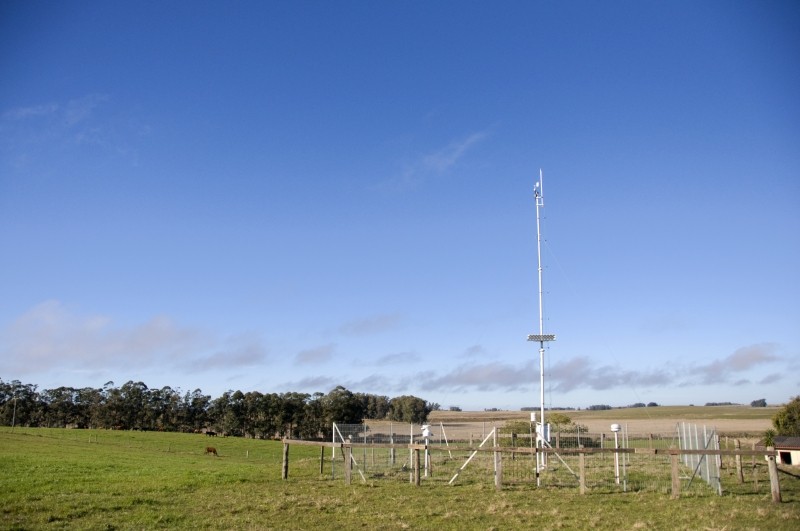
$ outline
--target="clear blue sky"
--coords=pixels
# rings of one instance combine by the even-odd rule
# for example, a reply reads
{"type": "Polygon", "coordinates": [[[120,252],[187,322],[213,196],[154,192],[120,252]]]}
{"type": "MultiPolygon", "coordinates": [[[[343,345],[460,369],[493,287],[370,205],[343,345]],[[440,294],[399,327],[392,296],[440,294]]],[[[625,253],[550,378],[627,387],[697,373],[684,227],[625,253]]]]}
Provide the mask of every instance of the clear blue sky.
{"type": "Polygon", "coordinates": [[[414,396],[463,409],[538,407],[538,350],[526,337],[538,330],[534,188],[540,166],[545,172],[544,238],[545,329],[559,337],[546,353],[546,406],[706,403],[716,401],[781,403],[800,393],[800,3],[792,1],[222,2],[5,1],[0,8],[0,377],[45,387],[121,385],[129,380],[219,395],[228,390],[327,392],[338,384],[358,392],[414,396]]]}

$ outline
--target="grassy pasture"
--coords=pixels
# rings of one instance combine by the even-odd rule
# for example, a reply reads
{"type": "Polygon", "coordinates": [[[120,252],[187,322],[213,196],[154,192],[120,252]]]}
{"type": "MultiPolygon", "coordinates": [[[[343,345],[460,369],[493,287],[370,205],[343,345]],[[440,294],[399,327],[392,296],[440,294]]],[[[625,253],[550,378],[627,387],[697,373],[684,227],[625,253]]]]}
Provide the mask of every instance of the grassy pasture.
{"type": "Polygon", "coordinates": [[[554,488],[538,489],[529,483],[508,485],[501,493],[494,490],[491,477],[482,477],[450,486],[429,481],[417,489],[402,480],[369,480],[364,484],[355,475],[353,485],[346,486],[340,476],[331,480],[329,466],[324,475],[319,475],[319,448],[292,446],[289,481],[280,480],[281,443],[186,434],[77,430],[1,428],[0,433],[0,527],[6,529],[314,529],[318,528],[411,529],[565,529],[586,528],[609,529],[800,529],[800,478],[781,473],[784,504],[771,504],[768,490],[754,493],[746,488],[723,497],[687,495],[676,501],[661,493],[591,493],[582,497],[575,489],[554,488]],[[221,457],[203,455],[206,445],[215,446],[221,457]]]}

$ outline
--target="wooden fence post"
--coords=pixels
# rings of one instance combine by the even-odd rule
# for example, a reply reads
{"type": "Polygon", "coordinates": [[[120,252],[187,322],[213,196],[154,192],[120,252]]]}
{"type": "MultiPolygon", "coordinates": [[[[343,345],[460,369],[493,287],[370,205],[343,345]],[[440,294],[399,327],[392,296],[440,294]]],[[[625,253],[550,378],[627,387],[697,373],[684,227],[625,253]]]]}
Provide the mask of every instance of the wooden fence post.
{"type": "Polygon", "coordinates": [[[585,453],[580,451],[579,456],[579,478],[580,494],[582,495],[586,494],[586,485],[585,462],[585,453]]]}
{"type": "MultiPolygon", "coordinates": [[[[739,484],[743,484],[744,482],[742,463],[742,458],[740,454],[735,454],[735,460],[736,472],[739,484]]],[[[741,448],[740,440],[736,439],[734,442],[734,446],[736,450],[740,450],[741,448]]]]}
{"type": "MultiPolygon", "coordinates": [[[[517,447],[517,434],[512,432],[511,437],[512,441],[511,446],[515,448],[517,447]]],[[[511,457],[512,460],[515,460],[516,453],[512,452],[511,457]]]]}
{"type": "Polygon", "coordinates": [[[284,441],[283,448],[282,476],[281,476],[283,480],[288,479],[289,459],[289,443],[284,441]]]}
{"type": "Polygon", "coordinates": [[[350,485],[352,477],[352,447],[348,445],[345,452],[345,481],[346,485],[350,485]]]}
{"type": "Polygon", "coordinates": [[[325,446],[321,444],[320,449],[320,455],[319,474],[323,474],[324,470],[324,460],[325,446]]]}
{"type": "Polygon", "coordinates": [[[420,450],[416,447],[413,452],[414,454],[414,462],[413,466],[414,470],[414,482],[415,486],[420,486],[420,475],[421,477],[420,468],[420,450]]]}
{"type": "MultiPolygon", "coordinates": [[[[752,468],[753,472],[754,492],[758,492],[758,473],[757,475],[758,470],[756,460],[756,456],[754,453],[752,456],[752,468]]],[[[752,450],[755,451],[757,442],[752,442],[752,450]]]]}
{"type": "Polygon", "coordinates": [[[676,499],[680,497],[680,483],[679,468],[678,464],[679,456],[677,450],[670,453],[671,461],[672,492],[671,497],[672,499],[676,499]]]}
{"type": "Polygon", "coordinates": [[[773,453],[768,456],[768,463],[770,482],[771,487],[772,501],[775,503],[781,503],[781,497],[780,486],[777,467],[774,451],[774,447],[771,446],[766,449],[773,453]]]}

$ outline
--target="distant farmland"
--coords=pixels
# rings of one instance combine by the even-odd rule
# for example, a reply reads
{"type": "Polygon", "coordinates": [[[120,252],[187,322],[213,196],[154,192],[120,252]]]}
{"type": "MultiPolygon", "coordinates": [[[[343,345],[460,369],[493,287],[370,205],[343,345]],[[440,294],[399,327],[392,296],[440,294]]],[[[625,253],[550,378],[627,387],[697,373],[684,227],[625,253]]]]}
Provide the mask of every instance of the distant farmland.
{"type": "MultiPolygon", "coordinates": [[[[562,413],[570,417],[574,422],[586,426],[590,432],[608,431],[610,424],[615,423],[627,424],[630,431],[637,433],[666,433],[674,431],[678,422],[685,421],[717,428],[719,434],[760,434],[772,427],[771,418],[781,407],[768,407],[756,408],[748,406],[658,406],[657,407],[619,408],[604,410],[588,410],[546,411],[545,415],[553,413],[562,413]]],[[[437,411],[432,413],[429,418],[432,423],[501,422],[512,420],[530,420],[530,411],[503,411],[463,412],[437,411]]]]}

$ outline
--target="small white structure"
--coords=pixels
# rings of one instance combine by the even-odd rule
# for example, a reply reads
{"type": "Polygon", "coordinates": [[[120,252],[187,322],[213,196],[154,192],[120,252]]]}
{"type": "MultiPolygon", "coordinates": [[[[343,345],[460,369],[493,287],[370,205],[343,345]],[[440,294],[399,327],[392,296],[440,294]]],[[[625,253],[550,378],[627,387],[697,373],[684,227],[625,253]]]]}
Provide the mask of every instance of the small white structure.
{"type": "MultiPolygon", "coordinates": [[[[620,485],[619,462],[619,452],[615,451],[614,455],[615,471],[615,483],[620,485]]],[[[618,433],[621,429],[621,425],[615,423],[610,426],[611,431],[614,433],[615,445],[615,449],[619,449],[618,433]]]]}
{"type": "Polygon", "coordinates": [[[773,437],[774,447],[778,455],[777,460],[778,464],[793,466],[800,466],[800,437],[778,436],[773,437]]]}

